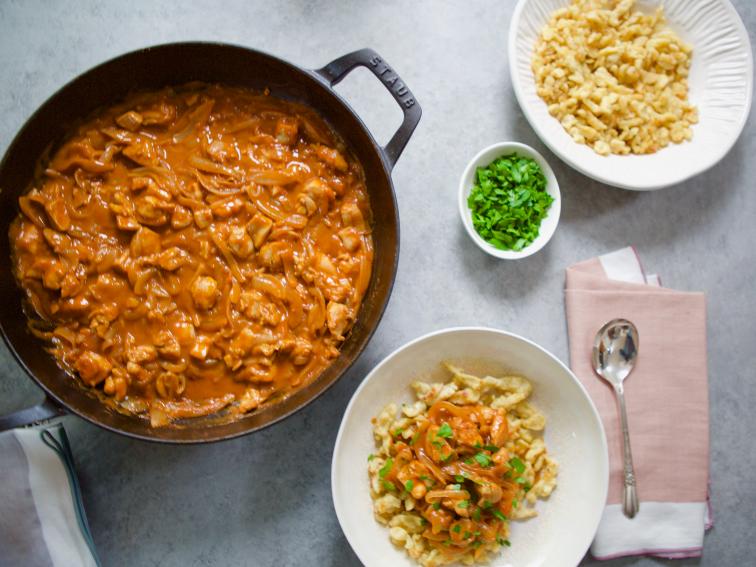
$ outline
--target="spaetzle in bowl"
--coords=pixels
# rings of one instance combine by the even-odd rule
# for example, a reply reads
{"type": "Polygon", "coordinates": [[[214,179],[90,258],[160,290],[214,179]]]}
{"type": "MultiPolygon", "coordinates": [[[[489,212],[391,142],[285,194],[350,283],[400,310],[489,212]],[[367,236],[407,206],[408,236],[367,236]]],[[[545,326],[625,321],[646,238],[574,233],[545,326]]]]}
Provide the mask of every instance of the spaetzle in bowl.
{"type": "Polygon", "coordinates": [[[735,144],[749,116],[753,87],[753,55],[747,30],[729,0],[530,0],[518,0],[511,18],[507,37],[509,68],[513,90],[522,112],[541,140],[561,159],[578,171],[605,184],[640,191],[659,189],[680,183],[717,164],[735,144]],[[663,22],[657,8],[663,5],[663,22]]]}
{"type": "Polygon", "coordinates": [[[368,457],[368,470],[376,520],[389,528],[389,539],[425,567],[435,567],[459,561],[468,565],[488,559],[488,553],[497,553],[502,546],[509,547],[509,519],[525,520],[537,515],[535,508],[536,498],[548,498],[556,487],[558,464],[548,455],[542,435],[547,419],[528,401],[533,386],[526,378],[514,375],[477,377],[447,362],[450,378],[448,382],[429,383],[417,381],[410,385],[417,399],[413,404],[388,404],[372,422],[378,452],[368,457]]]}
{"type": "Polygon", "coordinates": [[[605,438],[595,409],[572,373],[552,355],[530,341],[503,331],[481,328],[453,328],[426,335],[400,348],[374,368],[356,391],[344,415],[335,446],[332,467],[332,490],[336,514],[350,544],[364,565],[379,567],[456,564],[484,561],[493,567],[524,565],[577,565],[591,542],[605,503],[608,470],[605,438]],[[447,558],[438,549],[447,539],[462,545],[448,545],[462,551],[447,558]],[[426,473],[417,464],[432,468],[419,456],[421,447],[438,471],[426,473]],[[494,385],[505,376],[510,376],[504,391],[494,385]],[[421,536],[428,529],[435,543],[421,536]],[[440,363],[447,362],[456,370],[451,371],[440,363]],[[432,520],[436,520],[437,529],[434,535],[432,520]]]}

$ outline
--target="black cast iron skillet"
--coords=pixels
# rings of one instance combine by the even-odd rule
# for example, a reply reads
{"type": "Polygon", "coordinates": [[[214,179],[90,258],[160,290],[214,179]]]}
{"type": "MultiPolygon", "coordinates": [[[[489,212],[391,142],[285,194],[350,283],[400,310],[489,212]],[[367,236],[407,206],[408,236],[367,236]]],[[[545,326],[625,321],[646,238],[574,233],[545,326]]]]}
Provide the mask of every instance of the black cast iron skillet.
{"type": "Polygon", "coordinates": [[[374,50],[363,49],[344,56],[317,70],[305,70],[266,54],[243,47],[214,43],[176,43],[147,48],[115,58],[81,75],[58,91],[34,113],[12,142],[0,166],[0,329],[9,348],[29,376],[46,392],[43,404],[0,418],[0,431],[46,419],[67,411],[114,432],[141,439],[173,443],[197,443],[228,439],[255,431],[287,417],[316,398],[341,377],[361,353],[379,323],[393,285],[398,260],[399,238],[398,215],[390,173],[421,118],[421,108],[407,86],[374,50]],[[18,212],[17,197],[29,188],[38,158],[50,147],[60,143],[73,125],[99,107],[117,102],[130,92],[196,81],[251,87],[258,90],[268,88],[273,96],[301,102],[315,109],[340,134],[364,168],[374,218],[373,235],[375,249],[373,273],[356,322],[337,359],[314,382],[280,402],[234,421],[221,418],[200,418],[169,428],[151,428],[147,420],[118,413],[105,405],[58,367],[41,342],[30,334],[22,308],[23,297],[11,271],[8,228],[18,212]],[[380,80],[403,110],[404,120],[385,148],[378,145],[364,124],[332,87],[358,66],[367,68],[380,80]]]}

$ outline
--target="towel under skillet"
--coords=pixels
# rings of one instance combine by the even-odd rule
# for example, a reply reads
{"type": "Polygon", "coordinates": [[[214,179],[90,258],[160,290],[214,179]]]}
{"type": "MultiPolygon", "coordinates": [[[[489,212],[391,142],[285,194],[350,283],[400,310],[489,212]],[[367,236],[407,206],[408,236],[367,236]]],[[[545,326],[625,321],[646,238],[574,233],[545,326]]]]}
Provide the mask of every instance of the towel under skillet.
{"type": "Polygon", "coordinates": [[[66,433],[61,424],[48,424],[43,426],[12,430],[0,434],[0,567],[100,567],[98,561],[83,508],[78,482],[66,433]]]}

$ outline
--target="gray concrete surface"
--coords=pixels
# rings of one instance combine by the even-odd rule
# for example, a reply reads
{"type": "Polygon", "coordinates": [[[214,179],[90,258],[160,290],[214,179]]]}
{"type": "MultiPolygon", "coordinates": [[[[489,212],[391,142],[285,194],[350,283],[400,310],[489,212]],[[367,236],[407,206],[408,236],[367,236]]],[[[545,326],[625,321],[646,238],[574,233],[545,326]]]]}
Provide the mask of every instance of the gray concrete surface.
{"type": "MultiPolygon", "coordinates": [[[[394,173],[402,223],[401,258],[394,292],[378,332],[358,364],[318,402],[279,425],[252,436],[225,443],[199,447],[165,447],[129,440],[70,417],[64,419],[75,453],[93,536],[104,566],[347,566],[360,564],[342,535],[333,510],[329,482],[330,460],[339,420],[354,389],[374,364],[399,345],[423,333],[453,325],[488,325],[521,333],[567,359],[562,290],[564,270],[570,263],[635,243],[648,268],[662,274],[666,285],[686,290],[706,290],[708,297],[712,451],[712,493],[716,525],[706,537],[704,559],[679,565],[752,565],[756,554],[756,446],[754,442],[756,395],[756,301],[754,297],[756,222],[756,132],[752,115],[738,143],[717,167],[686,183],[646,195],[608,188],[571,170],[545,149],[526,122],[515,101],[508,76],[506,37],[514,0],[459,2],[238,1],[165,3],[157,1],[100,2],[93,0],[70,2],[0,0],[0,151],[38,105],[69,79],[105,59],[149,44],[188,39],[220,40],[260,48],[306,67],[318,67],[349,51],[366,46],[377,49],[404,77],[423,106],[424,119],[394,173]],[[458,179],[467,160],[483,146],[502,140],[520,140],[541,150],[557,172],[563,195],[562,221],[553,241],[539,254],[517,263],[496,261],[477,250],[462,230],[455,204],[458,179]]],[[[356,72],[339,87],[381,141],[386,141],[401,119],[388,95],[367,72],[356,72]]],[[[3,345],[0,354],[0,412],[14,411],[39,399],[39,392],[12,361],[3,345]]],[[[753,37],[756,32],[756,3],[736,0],[735,4],[753,37]]],[[[613,566],[664,564],[645,558],[608,562],[613,566]]]]}

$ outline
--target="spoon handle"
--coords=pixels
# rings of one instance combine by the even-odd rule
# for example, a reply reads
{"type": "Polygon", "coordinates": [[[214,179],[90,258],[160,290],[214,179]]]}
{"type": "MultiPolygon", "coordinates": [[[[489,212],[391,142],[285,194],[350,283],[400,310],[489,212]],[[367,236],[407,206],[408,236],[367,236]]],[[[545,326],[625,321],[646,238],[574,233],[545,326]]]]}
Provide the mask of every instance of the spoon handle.
{"type": "Polygon", "coordinates": [[[620,408],[621,425],[623,436],[624,466],[623,513],[629,518],[633,518],[639,510],[639,503],[636,488],[636,482],[633,463],[625,402],[624,390],[621,384],[615,388],[620,408]]]}

